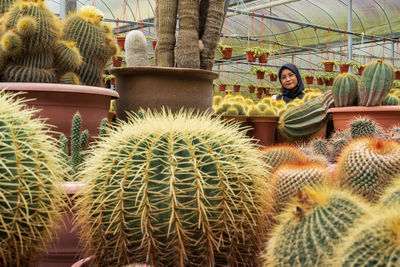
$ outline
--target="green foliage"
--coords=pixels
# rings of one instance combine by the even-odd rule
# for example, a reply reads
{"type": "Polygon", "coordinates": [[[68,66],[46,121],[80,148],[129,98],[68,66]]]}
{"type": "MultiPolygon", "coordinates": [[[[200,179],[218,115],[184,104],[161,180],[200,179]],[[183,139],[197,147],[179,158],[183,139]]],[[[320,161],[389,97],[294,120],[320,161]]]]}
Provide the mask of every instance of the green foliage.
{"type": "Polygon", "coordinates": [[[250,73],[254,73],[253,74],[257,72],[267,72],[267,68],[260,66],[252,66],[250,69],[250,73]]]}
{"type": "Polygon", "coordinates": [[[365,69],[361,77],[359,89],[359,95],[358,104],[361,106],[375,106],[379,105],[383,102],[390,90],[394,79],[394,70],[393,66],[389,63],[385,61],[381,60],[377,60],[366,65],[365,69]]]}
{"type": "Polygon", "coordinates": [[[0,96],[0,145],[1,149],[0,160],[1,164],[0,171],[1,175],[0,192],[0,211],[1,216],[0,231],[0,266],[32,266],[45,251],[46,247],[53,236],[53,232],[58,224],[63,206],[63,195],[59,187],[64,175],[62,160],[57,155],[56,140],[49,136],[49,128],[39,119],[32,119],[35,111],[26,107],[21,100],[16,100],[13,95],[2,92],[0,96]]]}
{"type": "Polygon", "coordinates": [[[122,266],[131,262],[140,263],[146,262],[152,266],[215,266],[229,265],[255,266],[257,258],[253,256],[259,253],[267,226],[266,216],[269,211],[269,191],[265,181],[268,173],[256,147],[244,133],[239,131],[239,125],[231,122],[222,122],[217,118],[211,120],[209,114],[195,114],[183,112],[176,114],[164,111],[160,113],[145,112],[143,118],[133,117],[126,123],[122,122],[100,141],[85,162],[85,167],[80,175],[84,178],[85,187],[78,198],[77,208],[79,225],[86,248],[86,255],[93,255],[93,266],[122,266]]]}

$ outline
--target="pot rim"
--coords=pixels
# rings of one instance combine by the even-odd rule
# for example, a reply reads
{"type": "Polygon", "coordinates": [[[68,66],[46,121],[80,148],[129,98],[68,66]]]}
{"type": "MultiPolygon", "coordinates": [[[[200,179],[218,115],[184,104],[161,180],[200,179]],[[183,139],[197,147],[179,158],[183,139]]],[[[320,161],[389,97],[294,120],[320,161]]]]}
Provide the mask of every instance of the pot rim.
{"type": "Polygon", "coordinates": [[[99,87],[82,85],[76,85],[53,83],[39,83],[17,82],[0,82],[0,90],[15,91],[26,91],[49,92],[65,92],[86,94],[90,94],[110,96],[113,99],[118,99],[120,95],[116,91],[109,89],[99,87]]]}
{"type": "Polygon", "coordinates": [[[189,68],[180,68],[162,67],[158,67],[153,66],[149,67],[128,67],[114,68],[109,71],[116,76],[135,75],[146,73],[150,73],[154,75],[183,75],[189,77],[196,77],[206,79],[213,79],[211,80],[217,79],[219,75],[215,72],[206,70],[189,68]]]}
{"type": "Polygon", "coordinates": [[[376,112],[395,111],[399,111],[400,113],[400,106],[393,106],[388,105],[384,106],[356,106],[340,107],[332,108],[327,110],[328,113],[342,113],[361,112],[376,112]]]}

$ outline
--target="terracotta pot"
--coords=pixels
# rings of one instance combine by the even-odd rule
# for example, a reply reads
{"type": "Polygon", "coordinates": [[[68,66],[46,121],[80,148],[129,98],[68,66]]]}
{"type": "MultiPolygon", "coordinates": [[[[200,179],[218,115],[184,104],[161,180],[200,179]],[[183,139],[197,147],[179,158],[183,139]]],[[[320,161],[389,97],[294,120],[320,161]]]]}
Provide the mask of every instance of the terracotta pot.
{"type": "MultiPolygon", "coordinates": [[[[88,129],[90,136],[97,136],[99,132],[99,127],[103,118],[107,118],[110,107],[110,101],[119,97],[118,93],[110,89],[89,86],[43,83],[0,83],[0,88],[5,88],[4,90],[17,92],[22,91],[27,92],[19,97],[29,99],[33,99],[26,102],[29,107],[34,107],[41,110],[34,117],[48,118],[45,122],[54,126],[51,130],[63,133],[70,139],[71,124],[73,117],[78,110],[82,117],[82,129],[88,129]]],[[[59,133],[52,133],[52,135],[58,139],[59,133]]]]}
{"type": "MultiPolygon", "coordinates": [[[[72,210],[68,209],[64,215],[63,220],[60,225],[57,235],[54,235],[53,241],[45,256],[41,260],[39,263],[39,267],[70,267],[78,259],[82,252],[79,245],[78,230],[74,228],[73,223],[74,216],[72,210]]],[[[74,203],[73,196],[83,187],[84,183],[74,182],[65,182],[62,187],[67,195],[71,199],[71,204],[70,209],[74,203]]]]}
{"type": "Polygon", "coordinates": [[[346,63],[344,64],[340,64],[339,68],[340,66],[340,73],[344,73],[348,72],[349,68],[350,65],[346,63]]]}
{"type": "Polygon", "coordinates": [[[234,92],[239,92],[240,91],[240,87],[242,86],[239,85],[233,85],[234,92]]]}
{"type": "Polygon", "coordinates": [[[119,56],[117,57],[113,57],[112,59],[112,63],[114,67],[121,67],[123,58],[119,56]]]}
{"type": "Polygon", "coordinates": [[[257,93],[260,93],[261,94],[265,92],[265,88],[263,87],[258,87],[257,89],[257,93]]]}
{"type": "Polygon", "coordinates": [[[332,78],[325,80],[325,85],[328,86],[332,86],[333,84],[334,79],[332,78]]]}
{"type": "Polygon", "coordinates": [[[279,119],[279,116],[256,115],[252,116],[248,116],[247,120],[252,129],[247,132],[247,135],[252,137],[256,139],[259,145],[265,146],[272,145],[275,141],[275,132],[277,127],[277,123],[279,119]]]}
{"type": "Polygon", "coordinates": [[[398,71],[395,71],[395,78],[396,80],[400,80],[400,70],[396,70],[398,71]]]}
{"type": "Polygon", "coordinates": [[[325,72],[333,72],[334,68],[334,62],[324,62],[324,68],[325,72]]]}
{"type": "Polygon", "coordinates": [[[256,56],[255,58],[254,52],[250,51],[246,51],[246,57],[248,62],[255,62],[256,60],[256,56]]]}
{"type": "Polygon", "coordinates": [[[255,87],[253,86],[248,86],[249,92],[250,93],[254,93],[255,91],[255,87]]]}
{"type": "Polygon", "coordinates": [[[153,51],[157,50],[156,49],[156,46],[157,42],[158,41],[154,40],[152,42],[153,51]]]}
{"type": "Polygon", "coordinates": [[[115,77],[112,77],[110,80],[111,84],[114,85],[115,85],[116,81],[115,77]]]}
{"type": "Polygon", "coordinates": [[[256,71],[256,75],[257,79],[264,79],[265,75],[265,72],[260,71],[256,71]]]}
{"type": "Polygon", "coordinates": [[[335,131],[339,128],[344,130],[348,128],[349,122],[356,117],[363,116],[367,116],[373,119],[380,124],[383,128],[388,129],[399,123],[400,113],[400,106],[376,106],[372,107],[358,106],[352,106],[348,107],[342,107],[329,109],[327,112],[332,113],[333,120],[335,131]]]}
{"type": "Polygon", "coordinates": [[[125,50],[124,44],[125,46],[125,41],[126,37],[117,37],[116,40],[117,38],[117,43],[119,47],[121,50],[125,50]]]}
{"type": "Polygon", "coordinates": [[[270,74],[269,77],[271,82],[273,82],[277,81],[277,77],[278,79],[277,75],[274,75],[270,74]]]}
{"type": "Polygon", "coordinates": [[[360,66],[358,69],[359,76],[360,74],[361,76],[365,68],[365,66],[360,66]]]}
{"type": "Polygon", "coordinates": [[[231,47],[224,49],[221,51],[223,55],[223,58],[225,59],[229,59],[233,56],[232,55],[233,48],[231,47]]]}
{"type": "Polygon", "coordinates": [[[324,82],[323,78],[317,78],[317,85],[323,85],[324,83],[324,82]]]}
{"type": "Polygon", "coordinates": [[[226,86],[228,85],[224,84],[220,84],[219,87],[219,91],[225,91],[226,90],[226,86]]]}
{"type": "Polygon", "coordinates": [[[263,98],[262,97],[262,90],[261,92],[257,92],[256,97],[259,99],[263,98]]]}
{"type": "Polygon", "coordinates": [[[120,98],[116,103],[116,110],[117,118],[125,120],[126,116],[125,111],[137,112],[141,108],[147,108],[160,110],[163,106],[168,107],[171,111],[176,112],[183,108],[199,110],[201,111],[212,110],[213,82],[219,75],[211,71],[195,69],[150,67],[127,67],[125,68],[111,69],[111,73],[116,76],[116,90],[119,94],[120,98]]]}
{"type": "Polygon", "coordinates": [[[312,76],[307,76],[308,77],[305,77],[307,85],[308,84],[313,84],[314,77],[312,76]]]}
{"type": "Polygon", "coordinates": [[[265,53],[263,54],[258,58],[258,62],[261,63],[267,63],[268,61],[268,55],[269,54],[265,53]]]}

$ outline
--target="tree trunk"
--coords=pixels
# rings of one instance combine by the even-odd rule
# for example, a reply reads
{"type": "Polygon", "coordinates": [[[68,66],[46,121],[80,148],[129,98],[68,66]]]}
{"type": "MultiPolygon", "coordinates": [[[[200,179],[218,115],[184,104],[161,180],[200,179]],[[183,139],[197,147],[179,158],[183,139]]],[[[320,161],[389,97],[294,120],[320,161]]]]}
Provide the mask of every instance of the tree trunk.
{"type": "Polygon", "coordinates": [[[177,47],[177,55],[176,57],[177,67],[182,68],[200,68],[200,59],[199,40],[198,36],[199,24],[199,0],[178,0],[179,29],[177,47]]]}
{"type": "Polygon", "coordinates": [[[156,55],[156,62],[157,66],[164,67],[174,67],[174,60],[175,36],[176,24],[177,12],[178,0],[157,0],[156,25],[157,34],[156,55]]]}
{"type": "Polygon", "coordinates": [[[201,58],[201,69],[212,70],[215,53],[216,49],[219,39],[221,27],[224,19],[224,12],[225,0],[209,0],[209,6],[207,16],[206,24],[204,33],[202,37],[202,41],[204,46],[204,48],[200,56],[201,58]]]}

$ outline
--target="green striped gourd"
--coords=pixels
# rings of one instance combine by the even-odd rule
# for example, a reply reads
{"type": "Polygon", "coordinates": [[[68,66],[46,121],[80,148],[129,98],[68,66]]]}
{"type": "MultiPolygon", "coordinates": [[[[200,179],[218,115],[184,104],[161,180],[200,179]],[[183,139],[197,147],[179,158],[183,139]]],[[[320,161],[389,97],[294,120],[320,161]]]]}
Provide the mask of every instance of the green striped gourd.
{"type": "Polygon", "coordinates": [[[322,128],[325,124],[327,116],[326,110],[323,104],[319,100],[318,102],[319,97],[295,107],[287,110],[280,116],[278,130],[280,134],[284,137],[288,139],[294,140],[302,138],[310,135],[316,132],[322,128]]]}
{"type": "Polygon", "coordinates": [[[102,76],[107,63],[118,51],[116,43],[112,35],[110,28],[101,23],[103,16],[100,11],[90,6],[86,6],[81,8],[78,12],[67,17],[62,31],[63,39],[70,41],[75,42],[83,58],[83,63],[77,72],[80,81],[83,85],[100,86],[102,85],[102,76]]]}
{"type": "Polygon", "coordinates": [[[281,165],[286,163],[297,162],[304,162],[306,157],[306,156],[293,146],[286,144],[281,144],[283,145],[269,146],[264,147],[261,151],[262,157],[266,164],[270,167],[271,171],[272,171],[281,165]]]}
{"type": "Polygon", "coordinates": [[[361,137],[378,137],[383,136],[383,130],[374,120],[369,118],[370,117],[360,117],[353,119],[349,124],[350,132],[353,139],[361,137]]]}
{"type": "Polygon", "coordinates": [[[346,72],[348,73],[342,73],[338,75],[335,79],[333,83],[332,90],[334,101],[336,107],[353,106],[357,104],[358,86],[358,79],[356,75],[352,73],[346,72]]]}
{"type": "Polygon", "coordinates": [[[386,187],[400,171],[400,145],[397,141],[371,138],[359,138],[352,141],[342,152],[338,160],[336,179],[342,186],[350,189],[372,202],[376,202],[386,187]]]}
{"type": "Polygon", "coordinates": [[[291,198],[295,197],[296,193],[307,187],[323,183],[329,183],[331,179],[329,173],[324,165],[311,162],[303,162],[301,163],[287,163],[280,166],[273,172],[271,178],[267,181],[271,186],[273,193],[273,199],[276,206],[276,210],[279,211],[283,209],[291,198]]]}
{"type": "Polygon", "coordinates": [[[297,197],[279,217],[279,224],[271,234],[271,238],[268,243],[265,255],[266,261],[263,266],[328,266],[324,263],[334,256],[334,247],[341,242],[355,224],[359,218],[368,214],[369,207],[360,199],[344,191],[338,191],[325,187],[314,189],[309,189],[304,193],[299,193],[297,197]]]}
{"type": "Polygon", "coordinates": [[[399,266],[400,260],[400,244],[399,240],[400,236],[400,208],[380,210],[377,214],[376,218],[367,221],[352,230],[349,234],[344,243],[337,246],[338,254],[333,262],[332,266],[341,266],[345,267],[356,266],[360,267],[379,266],[392,267],[399,266]]]}
{"type": "Polygon", "coordinates": [[[393,179],[393,183],[386,189],[384,193],[381,197],[380,199],[380,203],[385,206],[387,206],[400,207],[400,175],[398,175],[393,179]]]}
{"type": "Polygon", "coordinates": [[[361,106],[375,106],[380,105],[390,91],[394,78],[394,70],[393,66],[389,63],[385,61],[381,60],[377,60],[369,63],[366,66],[361,77],[359,89],[359,97],[358,104],[361,106]]]}
{"type": "Polygon", "coordinates": [[[0,158],[1,165],[0,170],[1,176],[0,181],[0,216],[1,220],[0,227],[0,266],[33,266],[44,252],[59,221],[63,204],[63,195],[59,187],[64,175],[62,160],[57,155],[56,140],[49,136],[49,128],[39,119],[33,119],[32,115],[37,111],[27,108],[22,101],[3,91],[0,95],[0,145],[1,149],[0,158]]]}
{"type": "Polygon", "coordinates": [[[42,0],[33,1],[27,0],[20,0],[3,16],[2,29],[3,34],[0,41],[3,59],[0,59],[3,63],[0,70],[4,72],[3,77],[5,81],[12,82],[32,82],[55,83],[64,73],[76,71],[82,62],[79,52],[73,42],[66,42],[60,39],[60,29],[61,21],[47,8],[42,0]]]}
{"type": "Polygon", "coordinates": [[[257,252],[261,250],[265,230],[268,226],[267,215],[270,209],[270,194],[266,182],[268,175],[267,166],[262,160],[258,149],[244,133],[239,130],[241,125],[210,118],[209,114],[176,113],[163,112],[159,113],[143,112],[142,118],[132,116],[129,122],[121,123],[100,141],[85,161],[81,175],[85,184],[77,203],[78,220],[87,255],[94,255],[92,266],[121,266],[131,263],[147,263],[153,266],[218,266],[226,265],[235,266],[255,266],[257,252]]]}

